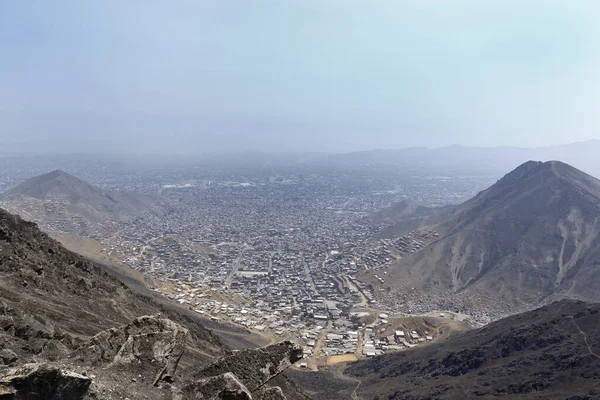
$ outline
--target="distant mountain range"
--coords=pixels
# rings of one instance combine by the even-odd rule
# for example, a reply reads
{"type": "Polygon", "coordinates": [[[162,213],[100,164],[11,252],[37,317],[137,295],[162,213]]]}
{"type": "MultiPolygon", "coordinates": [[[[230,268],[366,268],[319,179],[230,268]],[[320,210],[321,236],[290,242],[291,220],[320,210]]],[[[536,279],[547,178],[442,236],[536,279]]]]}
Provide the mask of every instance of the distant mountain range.
{"type": "MultiPolygon", "coordinates": [[[[265,170],[277,169],[292,166],[349,169],[384,166],[392,166],[402,171],[420,174],[433,172],[502,174],[529,160],[561,160],[592,175],[600,176],[600,159],[596,156],[600,151],[600,139],[561,145],[538,147],[479,147],[456,145],[435,148],[419,147],[411,147],[396,149],[377,149],[344,153],[326,152],[267,152],[255,151],[220,153],[177,154],[161,153],[142,154],[114,153],[22,153],[0,152],[0,162],[3,158],[9,164],[22,163],[27,169],[41,172],[53,168],[60,168],[80,171],[83,175],[95,167],[102,166],[104,175],[117,174],[123,170],[141,170],[149,168],[191,167],[201,165],[212,165],[231,166],[265,170]]],[[[93,182],[94,174],[87,174],[84,179],[93,182]]],[[[20,171],[15,171],[14,175],[21,177],[20,171]]]]}
{"type": "Polygon", "coordinates": [[[427,172],[472,174],[473,173],[499,174],[511,169],[529,160],[560,160],[588,173],[600,177],[600,157],[596,156],[600,153],[600,140],[590,140],[564,145],[530,148],[508,147],[472,147],[456,145],[438,148],[431,148],[419,147],[394,150],[377,150],[327,155],[316,159],[330,164],[352,168],[363,168],[367,166],[386,165],[393,165],[414,173],[418,175],[427,172]]]}
{"type": "Polygon", "coordinates": [[[565,296],[590,301],[600,301],[600,181],[562,162],[530,162],[523,164],[469,201],[456,206],[437,208],[416,207],[406,202],[376,215],[374,221],[387,221],[393,223],[382,235],[394,238],[408,231],[425,227],[435,230],[440,236],[416,252],[400,259],[388,272],[385,285],[393,292],[407,285],[413,287],[425,296],[449,293],[468,309],[477,309],[481,311],[517,311],[539,305],[565,296]]]}

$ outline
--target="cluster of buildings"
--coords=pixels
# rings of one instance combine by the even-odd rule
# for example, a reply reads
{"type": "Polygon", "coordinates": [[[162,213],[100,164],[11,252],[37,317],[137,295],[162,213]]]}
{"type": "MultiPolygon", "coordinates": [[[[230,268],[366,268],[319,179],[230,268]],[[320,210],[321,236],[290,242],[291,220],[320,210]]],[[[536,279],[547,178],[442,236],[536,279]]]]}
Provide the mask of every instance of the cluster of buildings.
{"type": "MultiPolygon", "coordinates": [[[[406,196],[436,204],[456,193],[456,188],[437,187],[430,181],[410,179],[401,182],[386,173],[337,173],[332,171],[283,169],[277,172],[260,168],[239,168],[234,165],[205,165],[201,169],[165,166],[162,171],[137,169],[125,174],[117,168],[102,167],[104,161],[98,161],[88,170],[84,160],[77,160],[64,169],[103,187],[159,195],[160,199],[140,216],[128,218],[88,218],[85,214],[75,213],[58,199],[50,202],[25,201],[10,204],[10,209],[38,222],[42,228],[52,233],[96,238],[104,248],[105,255],[166,283],[156,291],[208,318],[234,323],[263,334],[300,339],[308,356],[355,354],[373,355],[405,343],[396,339],[394,343],[375,338],[371,327],[357,329],[350,316],[352,309],[387,310],[369,284],[359,279],[360,273],[391,265],[401,256],[418,250],[437,236],[433,231],[408,234],[393,240],[374,240],[381,227],[373,226],[367,217],[374,212],[393,204],[406,196]]],[[[23,172],[19,170],[4,186],[9,186],[24,174],[34,175],[33,170],[43,168],[37,164],[23,172]]],[[[415,344],[411,337],[406,343],[415,344]]],[[[382,282],[386,276],[376,277],[382,282]]]]}

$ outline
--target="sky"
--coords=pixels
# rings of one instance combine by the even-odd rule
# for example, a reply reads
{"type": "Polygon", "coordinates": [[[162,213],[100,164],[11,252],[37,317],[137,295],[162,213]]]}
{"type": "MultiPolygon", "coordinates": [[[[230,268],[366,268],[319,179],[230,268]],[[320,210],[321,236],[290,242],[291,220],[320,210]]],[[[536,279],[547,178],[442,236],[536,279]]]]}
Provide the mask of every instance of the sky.
{"type": "Polygon", "coordinates": [[[418,146],[438,147],[447,145],[536,147],[600,138],[600,2],[596,0],[275,0],[267,1],[239,0],[32,0],[0,2],[0,140],[7,151],[192,153],[240,151],[347,151],[418,146]]]}

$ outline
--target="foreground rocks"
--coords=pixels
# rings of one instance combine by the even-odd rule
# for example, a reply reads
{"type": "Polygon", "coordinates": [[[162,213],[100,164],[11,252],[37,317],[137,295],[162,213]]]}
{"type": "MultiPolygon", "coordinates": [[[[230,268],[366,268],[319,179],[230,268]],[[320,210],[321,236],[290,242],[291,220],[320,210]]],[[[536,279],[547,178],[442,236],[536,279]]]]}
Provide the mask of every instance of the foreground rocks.
{"type": "Polygon", "coordinates": [[[0,365],[5,364],[3,365],[8,365],[12,364],[17,361],[19,357],[18,356],[15,352],[9,349],[4,349],[0,350],[0,365]]]}
{"type": "Polygon", "coordinates": [[[289,341],[285,341],[277,344],[251,350],[243,350],[236,352],[217,361],[196,374],[195,378],[209,377],[219,375],[228,372],[232,372],[251,391],[255,391],[265,383],[282,372],[287,368],[297,361],[301,359],[303,355],[301,347],[289,341]]]}
{"type": "Polygon", "coordinates": [[[228,399],[243,400],[247,399],[282,400],[286,399],[281,389],[272,387],[267,388],[263,386],[294,363],[302,358],[302,348],[288,340],[277,344],[257,349],[238,351],[217,361],[194,375],[197,380],[184,386],[178,398],[182,400],[205,399],[228,399]]]}
{"type": "MultiPolygon", "coordinates": [[[[54,333],[44,343],[43,349],[36,358],[48,361],[52,358],[53,363],[41,362],[0,369],[0,400],[91,400],[134,399],[187,400],[197,399],[232,400],[287,400],[280,387],[270,387],[268,382],[302,357],[302,348],[288,341],[257,349],[238,351],[224,357],[193,374],[192,380],[176,376],[179,362],[184,352],[189,331],[171,320],[154,316],[142,316],[125,325],[100,332],[87,341],[83,341],[73,350],[61,344],[54,333]]],[[[5,347],[0,352],[0,361],[4,364],[19,364],[19,355],[5,347]]],[[[30,323],[28,332],[44,332],[40,327],[30,323]]],[[[35,336],[28,335],[32,341],[35,336]]]]}
{"type": "Polygon", "coordinates": [[[173,394],[173,400],[209,399],[212,400],[222,399],[235,400],[252,400],[251,392],[237,378],[233,373],[230,372],[220,375],[204,379],[188,384],[180,391],[173,394]]]}
{"type": "Polygon", "coordinates": [[[183,354],[188,334],[188,330],[170,320],[160,318],[156,316],[143,316],[122,327],[103,331],[96,335],[79,349],[76,356],[80,361],[90,363],[94,365],[104,365],[108,367],[116,367],[129,365],[134,366],[140,366],[146,375],[149,371],[156,377],[153,383],[157,384],[161,381],[172,382],[180,359],[183,354]]]}
{"type": "Polygon", "coordinates": [[[43,364],[27,364],[21,367],[9,370],[0,380],[0,399],[5,400],[34,400],[38,399],[59,400],[81,400],[92,399],[93,394],[90,391],[91,379],[87,377],[51,366],[43,364]]]}

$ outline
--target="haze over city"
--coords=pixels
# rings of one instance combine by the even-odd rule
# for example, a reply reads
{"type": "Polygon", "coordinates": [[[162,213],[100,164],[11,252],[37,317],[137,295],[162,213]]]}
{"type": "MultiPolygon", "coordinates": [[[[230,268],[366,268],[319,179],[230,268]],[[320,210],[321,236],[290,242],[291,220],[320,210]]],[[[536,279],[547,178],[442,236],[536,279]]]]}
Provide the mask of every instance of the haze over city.
{"type": "Polygon", "coordinates": [[[536,147],[598,138],[600,122],[600,49],[599,2],[591,0],[572,1],[542,0],[368,1],[315,0],[297,1],[60,1],[46,2],[1,2],[0,7],[0,136],[3,151],[98,152],[163,152],[184,153],[262,151],[314,151],[337,152],[417,146],[439,147],[447,145],[536,147]]]}
{"type": "Polygon", "coordinates": [[[600,400],[600,6],[599,0],[0,0],[0,399],[5,400],[465,400],[600,400]]]}

